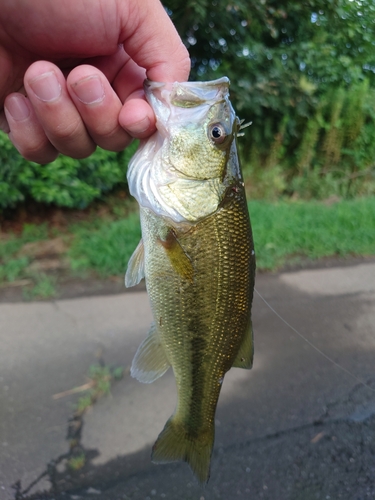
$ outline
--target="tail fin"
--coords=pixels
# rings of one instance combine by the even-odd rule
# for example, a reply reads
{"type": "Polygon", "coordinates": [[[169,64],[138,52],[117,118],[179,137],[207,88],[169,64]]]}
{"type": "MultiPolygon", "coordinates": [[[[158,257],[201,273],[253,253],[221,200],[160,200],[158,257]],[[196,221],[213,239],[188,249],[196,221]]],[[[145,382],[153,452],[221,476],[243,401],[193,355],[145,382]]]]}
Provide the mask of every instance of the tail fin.
{"type": "Polygon", "coordinates": [[[175,417],[171,417],[167,422],[154,445],[152,452],[152,461],[155,463],[165,463],[177,461],[186,461],[189,465],[199,481],[203,485],[208,482],[210,474],[210,463],[214,439],[214,427],[192,435],[186,427],[181,423],[177,421],[175,417]]]}

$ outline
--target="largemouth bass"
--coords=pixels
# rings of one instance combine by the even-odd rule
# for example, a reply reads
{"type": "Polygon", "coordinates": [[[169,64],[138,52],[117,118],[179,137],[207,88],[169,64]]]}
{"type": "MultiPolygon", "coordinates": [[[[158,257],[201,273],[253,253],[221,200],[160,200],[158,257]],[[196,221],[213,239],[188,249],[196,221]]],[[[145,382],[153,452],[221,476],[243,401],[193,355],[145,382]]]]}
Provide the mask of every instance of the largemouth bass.
{"type": "Polygon", "coordinates": [[[137,351],[132,364],[131,375],[142,382],[151,383],[172,367],[177,385],[178,400],[176,409],[157,439],[152,452],[152,460],[157,463],[182,460],[188,462],[201,484],[208,481],[214,438],[214,416],[225,373],[232,367],[251,368],[253,356],[251,317],[255,267],[253,240],[235,139],[241,126],[229,100],[229,79],[222,78],[212,82],[191,82],[168,84],[145,81],[146,96],[157,117],[157,132],[141,144],[129,165],[128,180],[130,191],[140,205],[142,239],[129,262],[125,280],[127,286],[133,286],[145,277],[154,319],[148,335],[137,351]]]}

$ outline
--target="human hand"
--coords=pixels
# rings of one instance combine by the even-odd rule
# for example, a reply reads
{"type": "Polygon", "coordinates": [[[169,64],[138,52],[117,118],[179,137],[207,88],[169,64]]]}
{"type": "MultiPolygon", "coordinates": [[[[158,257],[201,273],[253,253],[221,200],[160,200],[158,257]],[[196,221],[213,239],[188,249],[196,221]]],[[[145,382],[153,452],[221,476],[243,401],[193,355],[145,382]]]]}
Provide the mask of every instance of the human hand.
{"type": "Polygon", "coordinates": [[[53,161],[61,153],[76,158],[88,157],[98,146],[113,151],[122,151],[134,138],[145,138],[155,131],[155,115],[144,98],[143,82],[146,77],[155,81],[186,81],[189,75],[190,63],[188,53],[159,0],[66,0],[58,2],[47,0],[4,0],[0,12],[0,128],[9,133],[10,140],[26,159],[42,163],[53,161]]]}

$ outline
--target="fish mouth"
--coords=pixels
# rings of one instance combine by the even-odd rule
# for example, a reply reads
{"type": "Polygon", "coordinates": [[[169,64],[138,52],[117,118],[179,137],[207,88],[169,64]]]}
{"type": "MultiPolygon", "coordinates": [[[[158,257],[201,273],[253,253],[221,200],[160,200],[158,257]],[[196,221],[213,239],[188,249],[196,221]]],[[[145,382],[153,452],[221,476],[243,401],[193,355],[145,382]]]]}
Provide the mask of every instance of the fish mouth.
{"type": "Polygon", "coordinates": [[[229,93],[230,80],[226,77],[211,81],[201,82],[157,82],[146,79],[144,82],[144,89],[146,97],[152,107],[155,103],[155,99],[166,105],[172,105],[185,108],[195,107],[205,103],[216,102],[225,98],[229,93]]]}
{"type": "Polygon", "coordinates": [[[156,126],[159,132],[163,137],[167,137],[169,133],[168,126],[171,117],[177,120],[181,112],[191,109],[190,120],[199,122],[206,111],[207,107],[217,105],[221,102],[229,102],[229,90],[230,80],[226,76],[212,81],[192,82],[158,82],[145,79],[144,86],[145,97],[155,113],[156,119],[156,126]]]}

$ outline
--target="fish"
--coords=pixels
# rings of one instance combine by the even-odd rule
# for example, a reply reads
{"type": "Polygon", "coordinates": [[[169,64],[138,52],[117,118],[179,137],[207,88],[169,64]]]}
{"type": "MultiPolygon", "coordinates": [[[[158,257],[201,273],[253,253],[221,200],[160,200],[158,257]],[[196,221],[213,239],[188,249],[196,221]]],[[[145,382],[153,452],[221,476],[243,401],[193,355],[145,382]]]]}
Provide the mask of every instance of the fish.
{"type": "Polygon", "coordinates": [[[128,264],[125,279],[126,287],[136,286],[144,277],[154,319],[147,336],[136,352],[131,368],[131,375],[143,383],[152,383],[172,367],[177,387],[177,406],[154,444],[151,459],[156,463],[186,461],[202,486],[208,482],[215,430],[214,419],[219,396],[225,374],[232,367],[251,369],[253,361],[253,338],[251,316],[255,270],[255,253],[243,179],[237,149],[237,137],[242,126],[229,100],[229,79],[224,77],[213,81],[164,83],[145,80],[144,86],[146,98],[156,115],[156,133],[142,142],[128,166],[128,183],[130,192],[139,203],[142,238],[128,264]]]}

